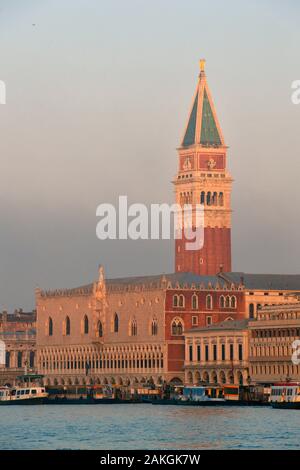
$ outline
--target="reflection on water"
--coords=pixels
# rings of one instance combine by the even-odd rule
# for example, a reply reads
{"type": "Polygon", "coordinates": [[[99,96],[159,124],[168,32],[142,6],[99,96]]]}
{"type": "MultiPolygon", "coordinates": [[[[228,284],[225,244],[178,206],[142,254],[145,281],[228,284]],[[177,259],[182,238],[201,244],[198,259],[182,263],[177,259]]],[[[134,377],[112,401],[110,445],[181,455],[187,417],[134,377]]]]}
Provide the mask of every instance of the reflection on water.
{"type": "Polygon", "coordinates": [[[154,406],[146,404],[130,405],[59,406],[59,405],[0,407],[0,449],[173,449],[299,449],[298,433],[300,424],[300,411],[276,410],[269,408],[217,407],[211,408],[168,406],[154,406]]]}

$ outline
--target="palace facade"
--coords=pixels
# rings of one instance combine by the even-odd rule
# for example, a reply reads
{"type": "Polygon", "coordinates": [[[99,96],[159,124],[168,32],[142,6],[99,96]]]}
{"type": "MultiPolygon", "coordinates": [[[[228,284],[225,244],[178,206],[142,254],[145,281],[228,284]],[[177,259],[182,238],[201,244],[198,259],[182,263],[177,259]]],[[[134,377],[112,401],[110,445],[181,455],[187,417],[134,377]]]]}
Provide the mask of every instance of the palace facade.
{"type": "Polygon", "coordinates": [[[105,279],[103,269],[100,268],[98,281],[89,285],[73,289],[54,291],[36,291],[36,298],[38,321],[37,333],[38,371],[45,375],[45,382],[52,385],[96,383],[138,384],[149,381],[157,383],[164,381],[182,383],[184,379],[184,365],[185,353],[184,332],[196,326],[203,326],[229,319],[243,318],[245,309],[244,290],[241,284],[235,285],[224,281],[215,276],[200,276],[184,273],[166,275],[116,279],[105,279]]]}

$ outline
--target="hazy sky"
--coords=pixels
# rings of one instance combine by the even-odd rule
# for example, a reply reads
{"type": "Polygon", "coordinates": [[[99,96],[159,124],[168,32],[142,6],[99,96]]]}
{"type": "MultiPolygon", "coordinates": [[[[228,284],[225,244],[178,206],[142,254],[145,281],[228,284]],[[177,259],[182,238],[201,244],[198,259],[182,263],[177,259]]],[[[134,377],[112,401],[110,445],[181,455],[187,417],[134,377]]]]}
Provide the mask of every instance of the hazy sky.
{"type": "Polygon", "coordinates": [[[106,275],[113,277],[173,271],[173,244],[169,242],[98,241],[95,234],[97,205],[102,202],[115,202],[120,194],[127,194],[130,202],[173,202],[173,190],[171,181],[177,170],[177,149],[181,138],[197,80],[199,57],[205,57],[207,75],[229,152],[229,167],[235,180],[233,192],[233,269],[254,272],[300,273],[299,215],[300,135],[300,107],[291,103],[291,82],[300,78],[300,5],[299,1],[183,0],[0,0],[0,80],[6,81],[7,105],[0,105],[0,149],[1,167],[0,204],[1,224],[0,247],[0,308],[33,308],[35,288],[69,287],[88,283],[96,277],[99,262],[105,266],[106,275]]]}

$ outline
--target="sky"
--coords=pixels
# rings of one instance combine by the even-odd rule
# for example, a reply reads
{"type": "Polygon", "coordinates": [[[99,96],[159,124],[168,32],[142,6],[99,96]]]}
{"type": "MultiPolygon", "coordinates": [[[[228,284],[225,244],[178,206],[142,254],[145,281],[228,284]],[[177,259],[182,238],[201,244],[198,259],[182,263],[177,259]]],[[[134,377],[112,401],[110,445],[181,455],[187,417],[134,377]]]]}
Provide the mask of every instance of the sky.
{"type": "Polygon", "coordinates": [[[260,273],[300,273],[299,215],[300,133],[300,105],[291,104],[291,83],[300,78],[299,23],[300,5],[298,1],[182,0],[28,0],[0,0],[0,79],[6,84],[6,105],[0,105],[0,160],[1,164],[0,205],[1,226],[0,239],[0,309],[34,309],[34,291],[37,286],[48,289],[79,286],[97,279],[98,264],[103,264],[106,277],[172,272],[174,268],[173,241],[101,241],[96,238],[96,207],[103,202],[116,203],[119,195],[127,195],[129,203],[172,203],[174,199],[172,180],[177,170],[177,152],[186,122],[199,71],[198,61],[203,56],[206,60],[206,74],[228,149],[228,165],[234,180],[232,199],[232,244],[233,270],[260,273]]]}

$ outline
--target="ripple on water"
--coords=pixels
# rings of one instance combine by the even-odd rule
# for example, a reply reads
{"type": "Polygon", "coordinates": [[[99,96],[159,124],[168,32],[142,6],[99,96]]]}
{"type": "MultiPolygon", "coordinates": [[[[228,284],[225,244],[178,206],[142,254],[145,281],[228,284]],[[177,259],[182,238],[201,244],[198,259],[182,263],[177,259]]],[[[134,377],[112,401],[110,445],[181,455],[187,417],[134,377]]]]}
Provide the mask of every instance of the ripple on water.
{"type": "Polygon", "coordinates": [[[0,449],[7,449],[173,449],[299,449],[299,441],[297,437],[300,424],[300,412],[276,410],[268,408],[194,408],[167,406],[154,406],[145,404],[141,405],[58,406],[0,407],[0,421],[6,425],[0,428],[0,449]]]}

